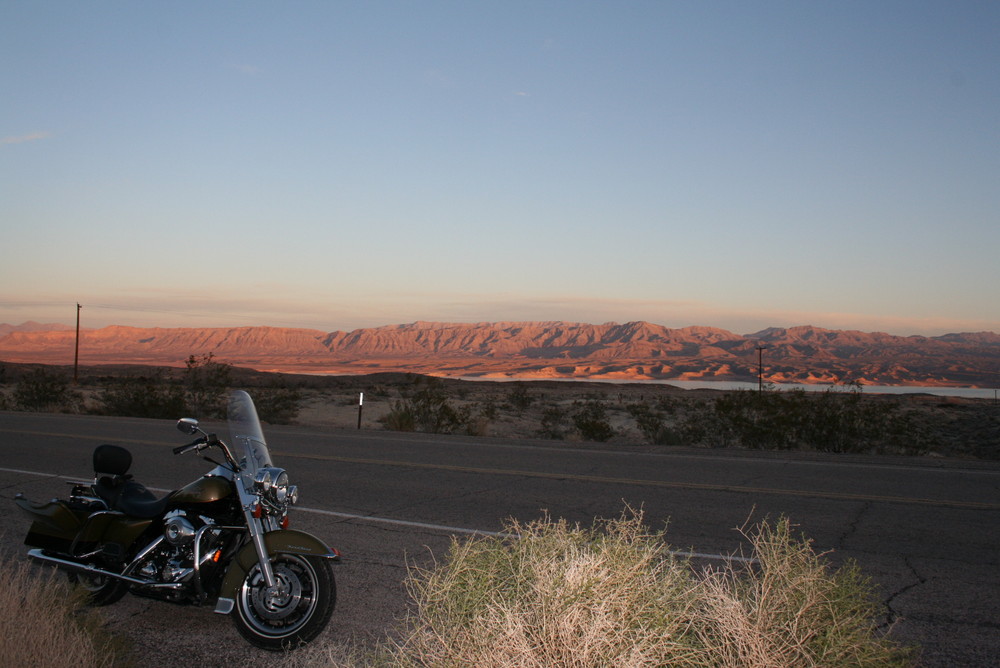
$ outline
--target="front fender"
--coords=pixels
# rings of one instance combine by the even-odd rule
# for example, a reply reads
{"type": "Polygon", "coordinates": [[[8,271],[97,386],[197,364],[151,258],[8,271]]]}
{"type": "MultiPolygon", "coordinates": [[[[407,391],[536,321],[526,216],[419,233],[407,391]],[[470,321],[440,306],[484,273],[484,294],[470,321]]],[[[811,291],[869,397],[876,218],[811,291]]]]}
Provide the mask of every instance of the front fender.
{"type": "MultiPolygon", "coordinates": [[[[339,561],[339,553],[311,534],[294,530],[276,530],[264,534],[264,543],[269,555],[284,553],[315,556],[339,561]]],[[[248,543],[236,556],[230,564],[223,580],[215,612],[222,614],[230,614],[235,604],[235,597],[246,576],[259,560],[253,543],[248,543]]]]}

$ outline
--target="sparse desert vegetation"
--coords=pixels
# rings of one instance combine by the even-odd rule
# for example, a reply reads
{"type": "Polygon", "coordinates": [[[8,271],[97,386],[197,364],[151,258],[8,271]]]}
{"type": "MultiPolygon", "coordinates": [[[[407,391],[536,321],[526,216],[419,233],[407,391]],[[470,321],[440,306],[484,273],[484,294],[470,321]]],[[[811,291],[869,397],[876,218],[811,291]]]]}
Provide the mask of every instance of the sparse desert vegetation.
{"type": "Polygon", "coordinates": [[[359,394],[365,393],[362,428],[510,438],[605,442],[612,446],[738,448],[772,450],[806,450],[841,453],[961,456],[1000,459],[1000,407],[991,400],[926,395],[874,395],[857,383],[822,391],[784,390],[771,384],[762,391],[683,390],[666,384],[618,384],[577,381],[473,381],[400,373],[382,373],[363,376],[313,376],[263,373],[231,366],[210,356],[190,356],[185,367],[91,367],[75,386],[65,368],[30,365],[0,365],[0,409],[101,414],[171,419],[186,415],[202,418],[223,417],[225,392],[230,386],[250,389],[262,419],[273,424],[295,423],[346,429],[357,427],[359,394]]]}
{"type": "Polygon", "coordinates": [[[0,561],[0,629],[0,665],[24,668],[109,668],[131,666],[127,650],[120,641],[104,631],[97,613],[86,608],[81,593],[72,589],[64,575],[53,570],[35,568],[25,562],[2,557],[0,561]]]}

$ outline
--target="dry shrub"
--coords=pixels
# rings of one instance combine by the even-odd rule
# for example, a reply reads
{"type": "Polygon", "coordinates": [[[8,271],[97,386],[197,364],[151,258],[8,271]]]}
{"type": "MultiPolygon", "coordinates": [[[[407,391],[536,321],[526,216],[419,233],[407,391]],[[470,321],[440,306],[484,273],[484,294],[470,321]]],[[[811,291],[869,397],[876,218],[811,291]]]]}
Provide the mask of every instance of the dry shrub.
{"type": "Polygon", "coordinates": [[[85,609],[82,594],[72,589],[62,574],[52,570],[36,571],[29,563],[4,560],[0,562],[0,628],[0,665],[27,668],[110,668],[124,665],[122,648],[118,642],[103,632],[95,612],[85,609]]]}
{"type": "Polygon", "coordinates": [[[755,563],[741,567],[733,565],[721,570],[704,572],[701,579],[699,617],[695,625],[706,655],[711,657],[712,665],[757,667],[788,666],[905,666],[913,664],[913,651],[896,645],[877,632],[874,621],[879,612],[870,583],[853,561],[833,571],[822,557],[814,552],[808,539],[792,537],[790,521],[783,517],[776,524],[760,523],[752,535],[745,534],[753,546],[755,563]]]}
{"type": "Polygon", "coordinates": [[[524,525],[513,522],[507,528],[517,539],[489,538],[453,543],[446,563],[431,570],[415,572],[408,582],[418,608],[410,633],[400,645],[397,657],[399,665],[469,666],[631,666],[676,664],[693,655],[689,625],[696,599],[686,562],[670,557],[660,536],[647,534],[637,513],[585,529],[547,518],[524,525]]]}
{"type": "Polygon", "coordinates": [[[599,522],[589,529],[546,517],[525,525],[512,522],[507,529],[515,538],[479,538],[462,542],[454,539],[446,561],[428,570],[415,570],[407,582],[416,606],[405,633],[377,663],[398,666],[568,667],[573,666],[882,666],[910,664],[911,654],[878,636],[872,620],[876,611],[868,584],[853,565],[833,572],[812,550],[809,541],[792,539],[787,520],[761,525],[750,538],[758,563],[751,567],[736,562],[720,570],[696,572],[687,560],[670,553],[661,533],[649,533],[643,525],[641,513],[627,509],[619,519],[599,522]]]}

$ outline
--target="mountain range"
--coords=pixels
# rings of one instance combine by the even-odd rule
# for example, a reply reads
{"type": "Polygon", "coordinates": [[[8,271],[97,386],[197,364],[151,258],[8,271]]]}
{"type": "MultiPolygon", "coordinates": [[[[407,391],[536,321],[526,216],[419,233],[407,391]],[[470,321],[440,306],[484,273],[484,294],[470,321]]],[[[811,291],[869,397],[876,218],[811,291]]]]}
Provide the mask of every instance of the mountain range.
{"type": "MultiPolygon", "coordinates": [[[[190,356],[211,354],[219,361],[266,371],[343,374],[401,371],[446,376],[498,378],[580,378],[634,380],[758,380],[758,361],[762,361],[763,378],[768,382],[835,383],[859,381],[865,384],[1000,387],[1000,335],[992,332],[958,333],[932,337],[895,335],[813,327],[769,328],[746,336],[711,327],[670,328],[642,321],[625,323],[507,322],[464,324],[420,322],[354,330],[349,332],[267,327],[201,328],[141,328],[118,326],[80,330],[79,364],[183,365],[190,356]]],[[[76,332],[65,325],[47,325],[30,322],[18,326],[0,325],[0,361],[72,365],[76,332]]]]}

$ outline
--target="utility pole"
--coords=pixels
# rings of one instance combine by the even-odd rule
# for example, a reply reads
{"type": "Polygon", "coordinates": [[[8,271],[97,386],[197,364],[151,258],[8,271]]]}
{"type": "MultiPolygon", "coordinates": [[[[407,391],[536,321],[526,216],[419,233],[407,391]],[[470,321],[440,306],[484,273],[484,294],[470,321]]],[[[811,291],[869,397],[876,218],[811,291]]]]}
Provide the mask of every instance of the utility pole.
{"type": "Polygon", "coordinates": [[[762,352],[767,346],[761,342],[756,348],[758,352],[758,388],[759,394],[762,394],[763,388],[763,383],[762,379],[763,375],[762,358],[762,352]]]}
{"type": "Polygon", "coordinates": [[[82,308],[81,304],[77,303],[76,326],[75,354],[74,357],[74,376],[73,381],[74,385],[78,384],[78,369],[79,347],[80,323],[80,312],[82,308]]]}

